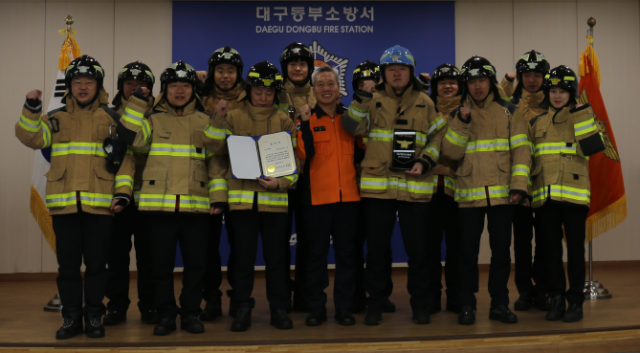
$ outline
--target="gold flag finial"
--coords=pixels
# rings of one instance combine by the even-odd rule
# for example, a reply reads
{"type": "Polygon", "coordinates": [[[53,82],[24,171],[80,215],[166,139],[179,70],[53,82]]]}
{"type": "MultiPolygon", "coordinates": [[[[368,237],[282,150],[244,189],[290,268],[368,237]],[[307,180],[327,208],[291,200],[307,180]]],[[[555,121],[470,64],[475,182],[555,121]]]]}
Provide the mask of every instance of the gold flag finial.
{"type": "Polygon", "coordinates": [[[72,60],[80,56],[81,54],[80,47],[76,41],[73,37],[77,33],[72,28],[74,21],[73,17],[71,15],[67,15],[64,20],[67,27],[66,29],[61,29],[59,32],[63,35],[65,35],[65,39],[61,47],[61,53],[59,59],[59,70],[64,71],[72,60]]]}
{"type": "Polygon", "coordinates": [[[596,21],[595,18],[591,17],[590,17],[587,22],[587,23],[589,27],[593,27],[596,25],[596,21]]]}

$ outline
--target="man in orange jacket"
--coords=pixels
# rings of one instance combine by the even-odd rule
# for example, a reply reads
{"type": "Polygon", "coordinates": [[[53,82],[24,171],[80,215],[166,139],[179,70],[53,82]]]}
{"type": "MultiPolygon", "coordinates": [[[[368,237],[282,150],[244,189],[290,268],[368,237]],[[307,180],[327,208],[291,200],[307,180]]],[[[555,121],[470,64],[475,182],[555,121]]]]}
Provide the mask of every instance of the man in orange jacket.
{"type": "Polygon", "coordinates": [[[315,71],[312,78],[314,94],[317,100],[317,106],[312,110],[307,104],[301,108],[301,120],[296,151],[299,158],[305,161],[305,170],[299,186],[300,199],[303,209],[304,226],[308,244],[307,278],[306,295],[310,313],[306,320],[307,326],[317,326],[327,320],[326,305],[327,297],[324,291],[328,286],[327,257],[332,234],[336,261],[336,271],[334,289],[335,319],[342,325],[352,325],[356,322],[351,312],[355,290],[355,267],[354,246],[360,197],[356,181],[356,174],[354,162],[354,146],[355,138],[342,127],[341,115],[345,110],[338,104],[339,92],[339,76],[330,66],[323,66],[315,71]]]}

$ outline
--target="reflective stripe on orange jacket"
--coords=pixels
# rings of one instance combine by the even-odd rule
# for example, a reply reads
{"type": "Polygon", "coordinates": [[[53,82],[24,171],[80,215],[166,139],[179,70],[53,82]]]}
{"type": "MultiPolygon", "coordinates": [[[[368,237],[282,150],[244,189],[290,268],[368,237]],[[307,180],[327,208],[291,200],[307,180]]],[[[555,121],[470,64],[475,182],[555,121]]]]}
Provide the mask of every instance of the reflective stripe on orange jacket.
{"type": "Polygon", "coordinates": [[[356,181],[356,172],[354,162],[354,152],[355,138],[343,129],[341,115],[345,110],[338,106],[334,118],[329,117],[320,107],[316,106],[309,121],[300,123],[296,151],[299,158],[306,161],[305,166],[304,186],[300,186],[303,191],[302,201],[307,204],[320,205],[341,202],[351,202],[360,200],[359,192],[356,181]]]}

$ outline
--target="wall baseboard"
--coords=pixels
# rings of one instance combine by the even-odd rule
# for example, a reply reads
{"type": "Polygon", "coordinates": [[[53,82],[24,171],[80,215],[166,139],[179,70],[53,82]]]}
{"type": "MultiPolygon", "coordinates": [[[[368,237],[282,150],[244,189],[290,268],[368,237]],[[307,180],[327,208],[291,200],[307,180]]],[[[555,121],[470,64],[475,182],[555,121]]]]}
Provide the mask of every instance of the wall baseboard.
{"type": "MultiPolygon", "coordinates": [[[[57,277],[56,271],[51,273],[20,273],[0,274],[0,282],[16,282],[39,281],[55,281],[57,277]]],[[[640,269],[640,260],[633,260],[631,261],[595,261],[593,264],[594,272],[599,269],[640,269]]],[[[394,272],[400,272],[407,264],[394,264],[394,272]]],[[[479,271],[488,271],[490,266],[489,264],[479,264],[479,271]]],[[[264,266],[258,266],[256,276],[263,276],[264,266]]],[[[133,279],[137,279],[138,274],[137,271],[131,271],[129,276],[133,279]]],[[[176,278],[182,278],[182,269],[177,269],[175,273],[176,278]]],[[[331,273],[335,270],[333,265],[329,265],[329,269],[331,273]]],[[[222,270],[226,272],[226,266],[222,270]]],[[[295,268],[293,265],[291,268],[295,268]]]]}

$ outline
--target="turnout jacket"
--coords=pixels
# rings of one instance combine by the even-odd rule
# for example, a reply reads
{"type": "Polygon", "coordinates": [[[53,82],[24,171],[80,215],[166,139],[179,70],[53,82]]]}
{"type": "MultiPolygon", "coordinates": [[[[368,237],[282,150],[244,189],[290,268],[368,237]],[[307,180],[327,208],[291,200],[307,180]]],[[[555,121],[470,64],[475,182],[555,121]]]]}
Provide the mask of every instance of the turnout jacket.
{"type": "Polygon", "coordinates": [[[80,110],[75,99],[67,90],[65,106],[42,115],[42,104],[34,108],[25,103],[19,120],[15,127],[16,137],[25,145],[33,149],[43,149],[51,146],[51,167],[45,175],[47,179],[45,203],[51,215],[57,215],[77,213],[77,202],[79,201],[83,212],[101,215],[114,215],[110,208],[113,197],[120,195],[128,199],[133,185],[134,161],[131,151],[127,152],[117,174],[109,173],[106,168],[106,154],[103,148],[105,138],[115,137],[117,121],[121,118],[118,114],[107,106],[108,94],[101,88],[97,98],[88,110],[80,110]]]}
{"type": "MultiPolygon", "coordinates": [[[[438,176],[442,175],[444,179],[444,190],[447,195],[454,197],[456,181],[455,180],[456,177],[455,172],[457,166],[457,162],[450,159],[443,155],[441,155],[436,166],[433,168],[432,173],[434,176],[434,182],[438,183],[438,176]]],[[[437,97],[436,110],[447,122],[450,120],[450,115],[453,110],[459,107],[461,97],[459,96],[447,98],[437,97]]]]}
{"type": "Polygon", "coordinates": [[[531,164],[531,144],[527,135],[527,126],[513,104],[494,97],[490,92],[481,109],[469,95],[462,105],[471,108],[470,121],[465,122],[460,118],[459,107],[451,113],[451,118],[443,143],[443,155],[458,162],[455,197],[460,207],[485,207],[489,205],[486,198],[490,198],[490,206],[509,204],[510,191],[515,191],[527,195],[531,164]]]}
{"type": "Polygon", "coordinates": [[[547,113],[538,116],[530,120],[528,133],[534,147],[534,166],[532,174],[533,190],[533,207],[538,208],[549,200],[572,203],[589,207],[590,203],[589,156],[605,149],[603,137],[599,131],[594,119],[595,115],[589,104],[576,108],[572,106],[557,110],[551,107],[547,113]]]}
{"type": "Polygon", "coordinates": [[[287,79],[284,84],[284,88],[278,97],[280,102],[278,109],[288,114],[292,113],[291,117],[294,122],[300,119],[300,107],[307,104],[312,108],[316,106],[317,101],[313,93],[313,89],[310,82],[309,82],[303,87],[296,86],[293,82],[287,79]]]}
{"type": "Polygon", "coordinates": [[[532,118],[538,116],[547,112],[548,109],[540,108],[540,104],[544,99],[545,96],[544,91],[541,90],[535,93],[530,93],[523,88],[521,96],[512,96],[510,102],[516,106],[518,111],[522,117],[525,122],[529,122],[532,118]]]}
{"type": "MultiPolygon", "coordinates": [[[[142,147],[129,147],[133,152],[134,157],[135,161],[135,171],[133,180],[133,194],[137,205],[138,200],[139,202],[140,191],[142,184],[142,174],[147,161],[149,150],[149,146],[144,146],[142,147]]],[[[129,100],[125,100],[122,95],[120,105],[114,106],[114,110],[120,115],[124,114],[124,110],[129,100]]],[[[153,110],[154,100],[150,96],[146,108],[145,115],[147,115],[153,110]]]]}
{"type": "Polygon", "coordinates": [[[356,171],[354,160],[355,138],[343,129],[342,122],[343,107],[338,103],[335,116],[331,117],[324,112],[318,104],[314,109],[309,121],[301,121],[299,126],[296,153],[301,160],[305,160],[305,172],[301,179],[301,183],[298,187],[304,204],[319,205],[341,202],[347,202],[360,201],[360,197],[356,177],[356,171]]]}
{"type": "Polygon", "coordinates": [[[207,150],[204,145],[204,129],[210,122],[210,116],[196,109],[197,97],[184,107],[183,113],[180,117],[164,98],[158,97],[152,112],[145,117],[148,105],[147,99],[135,93],[125,107],[118,133],[136,148],[150,147],[146,165],[142,173],[142,185],[138,205],[140,211],[155,211],[201,213],[209,213],[210,205],[210,178],[216,166],[212,162],[213,153],[207,150]]]}
{"type": "MultiPolygon", "coordinates": [[[[277,178],[278,184],[278,189],[269,191],[256,180],[233,179],[232,172],[228,159],[226,139],[212,133],[212,127],[208,125],[206,129],[205,140],[206,146],[215,152],[226,155],[226,163],[220,165],[221,170],[218,174],[225,175],[228,182],[228,187],[218,182],[212,183],[212,203],[228,203],[230,210],[251,210],[257,193],[258,212],[288,212],[288,188],[297,182],[298,178],[297,174],[277,178]]],[[[253,106],[249,101],[245,99],[240,107],[228,113],[225,125],[226,135],[258,136],[285,131],[289,131],[292,137],[294,152],[296,145],[296,127],[288,115],[278,110],[275,105],[267,108],[253,106]]]]}
{"type": "Polygon", "coordinates": [[[385,199],[393,199],[412,202],[429,202],[436,187],[430,169],[436,166],[440,156],[440,148],[446,125],[446,121],[441,115],[437,115],[432,100],[422,90],[422,84],[415,78],[403,94],[400,104],[391,86],[385,84],[377,85],[378,92],[373,94],[363,91],[357,91],[347,111],[342,117],[342,122],[346,131],[355,136],[363,136],[369,132],[364,159],[361,164],[362,170],[360,187],[362,197],[385,199]],[[408,175],[403,171],[391,171],[394,129],[413,130],[417,132],[415,149],[416,161],[424,165],[424,173],[419,176],[408,175]]]}

